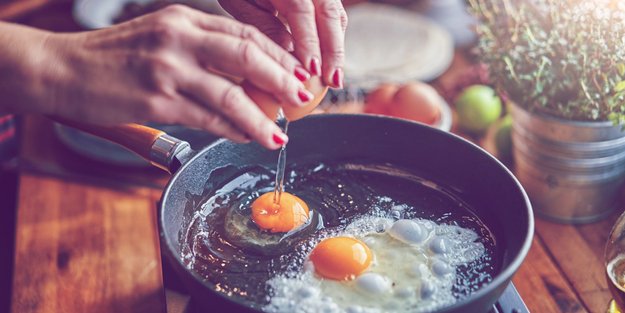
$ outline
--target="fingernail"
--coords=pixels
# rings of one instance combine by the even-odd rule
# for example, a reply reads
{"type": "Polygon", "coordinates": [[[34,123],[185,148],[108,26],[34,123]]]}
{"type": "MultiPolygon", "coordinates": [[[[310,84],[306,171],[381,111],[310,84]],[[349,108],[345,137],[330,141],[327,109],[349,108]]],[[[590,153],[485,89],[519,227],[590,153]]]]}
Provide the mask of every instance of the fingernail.
{"type": "Polygon", "coordinates": [[[305,69],[299,66],[297,66],[296,68],[295,66],[294,74],[298,80],[302,81],[303,82],[308,80],[311,76],[305,69]]]}
{"type": "Polygon", "coordinates": [[[343,88],[343,72],[341,68],[337,68],[334,72],[332,78],[332,82],[335,88],[343,88]]]}
{"type": "Polygon", "coordinates": [[[308,102],[314,98],[313,94],[309,92],[310,91],[304,89],[300,89],[298,92],[298,96],[301,101],[305,103],[306,102],[308,102]]]}
{"type": "Polygon", "coordinates": [[[319,59],[315,57],[312,57],[310,63],[310,73],[313,75],[320,75],[321,73],[321,68],[319,59]]]}
{"type": "Polygon", "coordinates": [[[273,141],[277,144],[282,146],[283,145],[288,141],[288,137],[283,133],[279,132],[281,133],[277,133],[273,134],[273,141]]]}

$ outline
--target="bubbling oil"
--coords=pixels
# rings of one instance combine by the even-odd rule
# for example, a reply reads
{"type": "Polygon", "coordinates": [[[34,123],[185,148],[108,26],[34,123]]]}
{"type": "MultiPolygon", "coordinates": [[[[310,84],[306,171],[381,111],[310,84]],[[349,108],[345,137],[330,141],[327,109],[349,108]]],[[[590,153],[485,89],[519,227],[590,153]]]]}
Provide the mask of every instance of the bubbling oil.
{"type": "Polygon", "coordinates": [[[472,211],[469,206],[443,187],[405,171],[386,165],[362,163],[295,164],[285,172],[284,188],[304,200],[312,211],[308,223],[286,234],[274,234],[262,231],[250,220],[250,205],[259,195],[274,190],[275,171],[259,166],[248,168],[236,175],[226,184],[206,193],[210,195],[203,199],[184,236],[181,256],[185,265],[216,286],[217,291],[239,299],[255,308],[261,308],[267,304],[271,291],[266,282],[275,276],[300,271],[308,254],[320,240],[340,231],[354,221],[365,216],[371,216],[395,219],[425,219],[441,224],[453,225],[472,230],[479,235],[477,241],[485,247],[485,253],[475,261],[458,267],[453,292],[457,300],[467,296],[492,280],[498,268],[494,237],[472,211]]]}

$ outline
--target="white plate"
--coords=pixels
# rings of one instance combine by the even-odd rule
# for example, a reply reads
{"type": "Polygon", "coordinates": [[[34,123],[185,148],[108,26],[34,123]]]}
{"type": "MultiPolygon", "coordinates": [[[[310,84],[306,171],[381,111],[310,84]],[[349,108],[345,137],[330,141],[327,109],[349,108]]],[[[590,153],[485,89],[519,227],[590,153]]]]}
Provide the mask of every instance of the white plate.
{"type": "MultiPolygon", "coordinates": [[[[114,20],[121,12],[124,6],[129,3],[147,4],[155,0],[75,0],[73,10],[74,19],[82,26],[88,29],[95,29],[104,28],[112,25],[114,20]]],[[[182,0],[177,2],[191,5],[209,12],[215,12],[224,15],[226,14],[216,0],[182,0]]]]}
{"type": "Polygon", "coordinates": [[[454,46],[452,37],[449,32],[428,19],[417,13],[389,5],[368,3],[364,3],[347,8],[347,12],[350,23],[346,35],[346,62],[345,69],[347,82],[365,89],[370,89],[383,82],[390,82],[401,83],[411,80],[430,81],[438,77],[450,66],[454,53],[454,46]]]}

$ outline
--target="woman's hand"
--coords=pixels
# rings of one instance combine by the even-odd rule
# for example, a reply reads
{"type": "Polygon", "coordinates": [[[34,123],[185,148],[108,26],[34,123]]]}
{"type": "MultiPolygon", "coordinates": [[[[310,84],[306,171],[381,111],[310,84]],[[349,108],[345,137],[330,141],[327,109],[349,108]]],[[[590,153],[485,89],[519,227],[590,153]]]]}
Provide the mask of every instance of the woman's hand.
{"type": "Polygon", "coordinates": [[[246,94],[240,86],[225,77],[241,77],[279,99],[287,105],[300,106],[313,97],[300,82],[310,77],[298,60],[255,28],[225,17],[209,15],[180,5],[174,5],[159,11],[113,27],[97,31],[72,34],[45,34],[45,45],[36,47],[45,56],[37,56],[32,80],[25,87],[39,96],[22,109],[89,122],[103,124],[143,121],[182,124],[203,129],[238,142],[245,142],[253,139],[269,149],[276,149],[288,140],[286,135],[268,118],[246,94]]]}
{"type": "Polygon", "coordinates": [[[231,14],[236,18],[246,23],[254,25],[287,50],[294,50],[297,57],[306,67],[311,74],[321,75],[326,84],[341,89],[343,84],[344,44],[344,36],[347,25],[347,16],[340,0],[219,0],[220,4],[231,14]],[[283,18],[288,26],[283,23],[280,18],[283,18]]]}

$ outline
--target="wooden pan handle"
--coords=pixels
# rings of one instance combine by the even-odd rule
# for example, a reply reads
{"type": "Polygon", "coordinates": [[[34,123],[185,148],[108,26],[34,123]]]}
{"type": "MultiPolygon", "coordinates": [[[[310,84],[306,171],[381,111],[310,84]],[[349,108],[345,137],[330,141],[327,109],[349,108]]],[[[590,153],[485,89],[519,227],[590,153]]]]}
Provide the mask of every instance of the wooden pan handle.
{"type": "Polygon", "coordinates": [[[152,148],[156,140],[165,134],[165,132],[150,127],[132,123],[112,126],[102,126],[83,123],[55,117],[50,118],[62,124],[75,128],[93,135],[113,142],[123,146],[150,161],[151,159],[152,148]]]}

